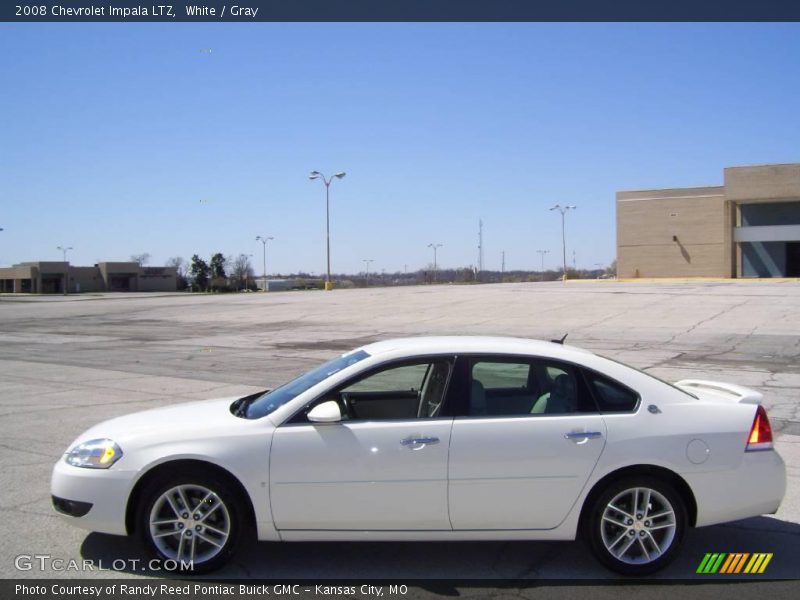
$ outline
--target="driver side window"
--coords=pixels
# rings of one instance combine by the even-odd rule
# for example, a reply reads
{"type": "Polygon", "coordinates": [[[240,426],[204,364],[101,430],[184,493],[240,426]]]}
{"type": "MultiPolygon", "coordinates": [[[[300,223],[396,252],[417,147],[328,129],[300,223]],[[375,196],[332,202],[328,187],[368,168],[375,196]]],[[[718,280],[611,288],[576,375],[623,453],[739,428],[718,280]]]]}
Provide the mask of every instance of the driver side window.
{"type": "Polygon", "coordinates": [[[439,416],[453,361],[441,359],[386,368],[370,374],[339,390],[336,396],[344,420],[380,420],[426,418],[439,416]]]}

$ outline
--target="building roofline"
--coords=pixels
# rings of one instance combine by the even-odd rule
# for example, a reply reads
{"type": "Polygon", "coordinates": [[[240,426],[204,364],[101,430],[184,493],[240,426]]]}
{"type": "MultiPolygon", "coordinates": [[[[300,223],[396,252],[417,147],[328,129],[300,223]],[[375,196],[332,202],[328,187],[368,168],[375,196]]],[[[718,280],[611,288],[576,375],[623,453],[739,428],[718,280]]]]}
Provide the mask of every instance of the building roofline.
{"type": "Polygon", "coordinates": [[[782,167],[786,166],[791,167],[800,167],[800,162],[790,162],[786,163],[764,163],[744,165],[738,165],[730,167],[725,167],[724,171],[730,170],[741,169],[755,168],[764,167],[782,167]]]}
{"type": "Polygon", "coordinates": [[[637,193],[671,192],[684,192],[692,190],[702,190],[715,189],[724,190],[725,186],[722,184],[717,184],[715,185],[707,185],[693,186],[679,187],[657,188],[629,189],[616,191],[618,194],[637,193]]]}

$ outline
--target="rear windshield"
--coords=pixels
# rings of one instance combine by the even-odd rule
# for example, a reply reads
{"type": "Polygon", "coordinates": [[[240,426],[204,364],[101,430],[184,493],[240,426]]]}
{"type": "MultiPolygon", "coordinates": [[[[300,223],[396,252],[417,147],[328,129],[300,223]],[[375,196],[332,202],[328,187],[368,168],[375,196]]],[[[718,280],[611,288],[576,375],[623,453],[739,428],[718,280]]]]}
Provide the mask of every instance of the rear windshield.
{"type": "Polygon", "coordinates": [[[610,361],[624,366],[639,372],[650,377],[683,393],[695,399],[699,399],[696,395],[686,390],[681,388],[670,382],[664,380],[654,375],[643,370],[617,360],[601,355],[597,355],[610,361]]]}
{"type": "Polygon", "coordinates": [[[370,356],[366,351],[359,350],[338,357],[322,365],[275,389],[256,397],[242,405],[236,407],[235,414],[250,419],[257,419],[267,415],[312,387],[338,372],[370,356]]]}

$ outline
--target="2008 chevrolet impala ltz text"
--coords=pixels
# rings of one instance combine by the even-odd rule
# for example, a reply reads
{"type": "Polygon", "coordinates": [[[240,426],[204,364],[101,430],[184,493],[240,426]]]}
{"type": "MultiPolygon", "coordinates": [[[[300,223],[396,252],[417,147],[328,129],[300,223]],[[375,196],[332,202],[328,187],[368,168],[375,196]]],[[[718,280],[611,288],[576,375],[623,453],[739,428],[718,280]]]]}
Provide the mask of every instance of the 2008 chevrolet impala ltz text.
{"type": "Polygon", "coordinates": [[[564,344],[511,338],[441,337],[381,341],[346,353],[274,390],[243,397],[180,404],[116,418],[93,427],[78,438],[55,467],[51,483],[54,507],[74,524],[99,532],[137,535],[157,558],[192,562],[194,572],[210,571],[228,561],[244,534],[271,541],[340,540],[562,540],[584,537],[601,563],[622,574],[649,574],[674,559],[687,529],[776,512],[785,492],[785,466],[772,444],[772,432],[758,392],[730,384],[688,379],[672,385],[617,362],[564,344]]]}

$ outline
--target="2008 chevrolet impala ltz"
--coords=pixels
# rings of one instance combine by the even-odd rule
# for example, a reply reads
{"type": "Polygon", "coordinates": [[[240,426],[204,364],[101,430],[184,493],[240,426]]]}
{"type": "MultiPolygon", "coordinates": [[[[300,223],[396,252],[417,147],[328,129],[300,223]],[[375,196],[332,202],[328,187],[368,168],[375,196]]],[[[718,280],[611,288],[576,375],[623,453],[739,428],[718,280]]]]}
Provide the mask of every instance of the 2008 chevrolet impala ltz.
{"type": "Polygon", "coordinates": [[[565,540],[583,536],[603,565],[624,574],[646,574],[665,566],[676,554],[687,529],[776,512],[785,492],[785,466],[772,444],[772,432],[758,392],[730,384],[693,380],[669,384],[612,360],[563,344],[511,338],[439,337],[381,341],[347,353],[274,390],[243,397],[180,404],[113,419],[93,427],[78,438],[54,468],[52,483],[53,506],[74,524],[102,533],[139,535],[149,550],[162,559],[192,562],[194,573],[218,568],[230,558],[243,535],[255,533],[260,540],[565,540]]]}

